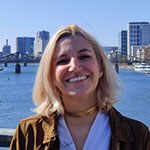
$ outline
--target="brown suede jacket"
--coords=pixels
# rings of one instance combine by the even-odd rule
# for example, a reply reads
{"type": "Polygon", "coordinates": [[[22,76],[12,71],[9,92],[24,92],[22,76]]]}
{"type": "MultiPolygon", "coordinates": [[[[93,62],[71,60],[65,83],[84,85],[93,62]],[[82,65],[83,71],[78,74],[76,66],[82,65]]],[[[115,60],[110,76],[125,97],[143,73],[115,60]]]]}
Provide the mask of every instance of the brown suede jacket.
{"type": "MultiPolygon", "coordinates": [[[[58,116],[54,113],[50,118],[44,117],[46,116],[37,115],[24,119],[20,122],[12,139],[10,146],[10,150],[59,150],[59,140],[57,132],[57,126],[58,116]]],[[[123,116],[114,108],[112,108],[108,113],[110,119],[111,135],[110,150],[150,150],[150,133],[147,127],[143,124],[137,121],[128,118],[123,116]]]]}

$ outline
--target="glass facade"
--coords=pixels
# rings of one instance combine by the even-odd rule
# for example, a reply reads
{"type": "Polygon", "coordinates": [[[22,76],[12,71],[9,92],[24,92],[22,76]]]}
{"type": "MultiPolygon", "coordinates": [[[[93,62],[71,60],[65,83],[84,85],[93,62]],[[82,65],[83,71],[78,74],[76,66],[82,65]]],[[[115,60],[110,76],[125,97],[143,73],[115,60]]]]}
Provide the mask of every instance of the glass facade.
{"type": "Polygon", "coordinates": [[[42,51],[44,51],[45,47],[46,47],[49,40],[50,36],[48,31],[43,31],[45,30],[37,32],[37,38],[41,38],[42,42],[42,51]]]}
{"type": "Polygon", "coordinates": [[[120,30],[119,37],[119,49],[118,49],[121,54],[126,56],[127,54],[127,31],[126,30],[122,30],[121,32],[120,30]]]}
{"type": "Polygon", "coordinates": [[[33,37],[17,37],[16,40],[16,46],[17,52],[19,52],[23,54],[26,54],[33,55],[33,46],[35,38],[33,37]]]}
{"type": "Polygon", "coordinates": [[[150,44],[150,23],[148,22],[130,22],[128,28],[128,55],[131,55],[131,46],[146,46],[150,44]]]}

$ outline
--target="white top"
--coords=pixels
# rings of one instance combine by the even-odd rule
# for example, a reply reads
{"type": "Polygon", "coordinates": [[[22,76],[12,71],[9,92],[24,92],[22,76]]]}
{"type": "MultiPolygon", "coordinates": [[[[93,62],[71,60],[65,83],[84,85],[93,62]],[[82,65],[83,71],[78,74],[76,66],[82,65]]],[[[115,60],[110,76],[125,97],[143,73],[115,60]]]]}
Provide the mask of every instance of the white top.
{"type": "MultiPolygon", "coordinates": [[[[109,146],[110,142],[111,132],[109,122],[109,116],[107,114],[101,113],[97,113],[97,115],[94,121],[90,130],[87,138],[84,145],[83,150],[109,150],[109,146]]],[[[60,116],[58,124],[58,134],[60,141],[60,150],[76,150],[76,148],[74,144],[73,140],[67,126],[63,116],[60,116]]]]}

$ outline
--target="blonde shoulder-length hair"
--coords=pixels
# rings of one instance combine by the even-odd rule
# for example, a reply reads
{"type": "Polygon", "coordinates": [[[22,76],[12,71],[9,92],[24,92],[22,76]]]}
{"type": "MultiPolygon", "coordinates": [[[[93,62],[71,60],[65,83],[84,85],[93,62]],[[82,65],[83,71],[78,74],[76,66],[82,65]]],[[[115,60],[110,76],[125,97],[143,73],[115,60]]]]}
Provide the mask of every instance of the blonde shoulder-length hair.
{"type": "Polygon", "coordinates": [[[99,105],[100,110],[105,112],[109,110],[116,101],[116,95],[117,97],[119,90],[120,92],[120,83],[121,83],[116,72],[112,66],[112,65],[105,54],[104,53],[101,47],[97,41],[88,33],[78,26],[74,24],[69,26],[68,26],[58,30],[49,42],[43,54],[41,59],[36,77],[34,86],[33,91],[33,100],[36,106],[34,110],[36,113],[44,115],[49,116],[54,112],[59,113],[57,114],[62,114],[64,113],[64,109],[59,95],[59,91],[57,89],[54,85],[53,80],[54,82],[54,76],[53,78],[54,73],[52,72],[53,68],[53,65],[54,53],[56,49],[58,41],[64,37],[79,36],[83,37],[86,40],[91,44],[95,52],[99,66],[103,71],[103,75],[99,80],[99,82],[97,88],[97,102],[99,105]]]}

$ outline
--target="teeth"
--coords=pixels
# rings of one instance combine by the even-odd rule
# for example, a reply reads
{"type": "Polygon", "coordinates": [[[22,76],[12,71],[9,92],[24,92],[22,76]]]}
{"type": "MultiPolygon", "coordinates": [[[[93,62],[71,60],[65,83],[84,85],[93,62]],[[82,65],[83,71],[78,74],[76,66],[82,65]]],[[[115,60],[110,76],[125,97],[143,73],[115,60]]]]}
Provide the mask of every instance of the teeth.
{"type": "Polygon", "coordinates": [[[69,80],[69,82],[74,82],[84,80],[88,77],[86,76],[79,76],[81,77],[76,77],[69,80]]]}

